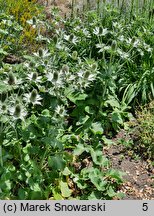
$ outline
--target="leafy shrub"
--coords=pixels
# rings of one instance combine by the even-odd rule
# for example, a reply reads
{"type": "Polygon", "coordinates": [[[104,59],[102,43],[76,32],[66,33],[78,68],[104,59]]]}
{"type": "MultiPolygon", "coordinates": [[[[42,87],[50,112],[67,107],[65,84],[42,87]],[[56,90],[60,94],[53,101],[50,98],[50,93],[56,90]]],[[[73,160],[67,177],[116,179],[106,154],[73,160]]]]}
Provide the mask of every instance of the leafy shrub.
{"type": "Polygon", "coordinates": [[[142,108],[142,110],[137,112],[137,124],[139,131],[138,136],[139,138],[138,151],[141,152],[143,157],[148,158],[152,160],[154,159],[154,123],[154,103],[152,100],[152,102],[142,108]]]}
{"type": "MultiPolygon", "coordinates": [[[[17,0],[19,1],[13,0],[9,0],[3,1],[1,0],[0,2],[1,8],[1,12],[5,14],[9,17],[10,15],[14,17],[16,22],[19,24],[17,25],[21,25],[23,29],[22,28],[22,33],[18,39],[18,43],[22,43],[22,44],[26,42],[27,44],[32,43],[30,44],[34,43],[35,39],[36,33],[35,29],[32,28],[28,25],[27,20],[32,19],[33,15],[34,16],[38,17],[41,11],[41,8],[37,5],[35,0],[31,1],[25,0],[17,0]]],[[[9,38],[8,39],[9,41],[9,38]]]]}

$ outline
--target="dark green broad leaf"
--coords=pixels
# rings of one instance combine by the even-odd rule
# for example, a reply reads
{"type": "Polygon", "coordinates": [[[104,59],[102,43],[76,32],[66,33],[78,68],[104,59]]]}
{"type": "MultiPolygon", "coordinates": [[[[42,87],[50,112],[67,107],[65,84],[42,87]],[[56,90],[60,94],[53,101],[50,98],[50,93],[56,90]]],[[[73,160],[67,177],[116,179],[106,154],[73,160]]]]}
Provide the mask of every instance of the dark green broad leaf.
{"type": "Polygon", "coordinates": [[[25,189],[20,188],[18,191],[18,194],[19,200],[26,200],[27,196],[27,193],[25,189]]]}
{"type": "Polygon", "coordinates": [[[88,95],[83,93],[73,92],[69,90],[68,90],[64,92],[66,93],[65,94],[68,99],[75,104],[77,104],[77,101],[81,101],[86,99],[88,95]]]}
{"type": "Polygon", "coordinates": [[[50,167],[55,170],[63,171],[65,167],[66,163],[63,159],[62,155],[57,155],[53,156],[49,156],[48,161],[48,163],[49,167],[50,167]]]}
{"type": "Polygon", "coordinates": [[[96,123],[92,123],[91,127],[91,131],[96,135],[96,134],[100,134],[101,135],[104,131],[100,122],[94,122],[96,123]]]}
{"type": "Polygon", "coordinates": [[[112,116],[112,121],[115,122],[120,123],[118,124],[123,124],[123,120],[120,113],[118,111],[114,111],[113,113],[112,111],[111,118],[112,116]]]}

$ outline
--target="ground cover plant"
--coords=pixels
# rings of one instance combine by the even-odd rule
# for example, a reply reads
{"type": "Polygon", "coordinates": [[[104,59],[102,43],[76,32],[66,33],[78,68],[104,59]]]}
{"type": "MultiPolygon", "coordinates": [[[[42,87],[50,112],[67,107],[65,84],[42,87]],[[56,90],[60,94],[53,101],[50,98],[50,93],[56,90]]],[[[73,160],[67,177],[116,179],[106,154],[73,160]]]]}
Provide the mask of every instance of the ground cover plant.
{"type": "MultiPolygon", "coordinates": [[[[34,39],[39,48],[30,53],[23,43],[19,45],[16,38],[22,36],[24,32],[21,20],[16,19],[15,14],[10,16],[6,11],[1,11],[0,34],[1,39],[0,56],[0,137],[0,199],[120,199],[125,195],[119,191],[122,184],[124,173],[113,168],[109,158],[104,153],[103,148],[114,143],[113,138],[120,129],[131,129],[130,122],[134,121],[136,114],[134,110],[139,105],[144,105],[154,99],[154,38],[153,31],[154,27],[153,16],[148,8],[153,6],[151,1],[143,5],[147,10],[139,9],[144,13],[136,13],[136,8],[133,1],[128,10],[124,7],[124,2],[117,7],[104,1],[98,1],[96,9],[90,9],[86,12],[77,14],[72,9],[72,16],[64,18],[60,17],[56,8],[51,11],[53,19],[45,20],[43,16],[27,17],[24,21],[29,29],[35,29],[34,39]],[[5,60],[10,53],[16,55],[18,50],[20,61],[11,64],[5,60]],[[10,37],[15,39],[10,43],[10,37]]],[[[152,139],[153,121],[148,122],[138,113],[141,136],[141,143],[148,159],[153,160],[153,143],[152,139]],[[149,130],[148,138],[146,133],[141,132],[149,130]]],[[[153,119],[153,111],[150,111],[150,119],[153,119]]]]}

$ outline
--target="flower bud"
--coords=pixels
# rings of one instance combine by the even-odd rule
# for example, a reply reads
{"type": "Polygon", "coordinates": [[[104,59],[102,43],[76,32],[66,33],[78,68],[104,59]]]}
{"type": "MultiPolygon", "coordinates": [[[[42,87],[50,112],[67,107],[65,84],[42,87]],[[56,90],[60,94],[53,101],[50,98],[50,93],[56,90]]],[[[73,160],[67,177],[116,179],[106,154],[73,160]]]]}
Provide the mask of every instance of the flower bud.
{"type": "Polygon", "coordinates": [[[103,32],[103,28],[101,27],[99,27],[99,34],[102,34],[103,32]]]}
{"type": "Polygon", "coordinates": [[[21,107],[18,103],[15,108],[14,115],[16,117],[20,117],[21,111],[21,107]]]}
{"type": "Polygon", "coordinates": [[[69,68],[68,65],[63,65],[62,68],[62,72],[67,73],[69,72],[69,68]]]}
{"type": "Polygon", "coordinates": [[[117,46],[116,41],[113,41],[111,47],[113,51],[115,51],[117,46]]]}
{"type": "Polygon", "coordinates": [[[97,65],[98,64],[94,63],[92,65],[92,70],[96,71],[95,70],[97,69],[97,65]]]}
{"type": "Polygon", "coordinates": [[[29,64],[30,67],[34,67],[35,65],[35,64],[32,60],[29,64]]]}
{"type": "Polygon", "coordinates": [[[74,35],[72,33],[70,36],[70,41],[72,41],[74,37],[74,35]]]}
{"type": "Polygon", "coordinates": [[[40,57],[43,57],[43,50],[40,48],[38,51],[40,57]]]}
{"type": "Polygon", "coordinates": [[[88,78],[90,74],[89,70],[88,72],[87,70],[84,75],[84,78],[87,79],[88,79],[88,78]]]}
{"type": "Polygon", "coordinates": [[[55,81],[55,83],[58,79],[58,72],[55,71],[53,74],[53,81],[55,81]]]}
{"type": "Polygon", "coordinates": [[[30,100],[31,102],[35,102],[37,95],[38,94],[36,89],[32,89],[34,90],[31,92],[30,100]]]}
{"type": "Polygon", "coordinates": [[[32,19],[33,25],[36,25],[36,20],[37,22],[35,15],[32,19]]]}
{"type": "Polygon", "coordinates": [[[4,91],[4,93],[3,91],[0,98],[2,103],[6,100],[7,96],[7,92],[4,91]]]}
{"type": "Polygon", "coordinates": [[[75,60],[77,59],[78,55],[77,51],[73,51],[72,55],[72,59],[75,60]]]}
{"type": "Polygon", "coordinates": [[[7,107],[4,103],[2,106],[2,110],[5,111],[6,111],[7,107]]]}
{"type": "Polygon", "coordinates": [[[11,71],[8,75],[8,84],[10,85],[14,85],[15,83],[15,77],[13,73],[11,71]]]}
{"type": "Polygon", "coordinates": [[[35,81],[37,79],[38,75],[37,71],[36,73],[35,71],[32,76],[32,80],[35,81]]]}

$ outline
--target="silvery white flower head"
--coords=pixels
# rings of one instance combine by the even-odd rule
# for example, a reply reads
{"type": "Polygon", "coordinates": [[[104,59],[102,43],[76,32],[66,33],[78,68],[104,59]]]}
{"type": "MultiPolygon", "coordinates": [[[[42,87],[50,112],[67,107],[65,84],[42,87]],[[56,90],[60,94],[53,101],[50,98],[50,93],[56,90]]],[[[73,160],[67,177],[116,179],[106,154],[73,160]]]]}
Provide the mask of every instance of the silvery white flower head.
{"type": "Polygon", "coordinates": [[[95,35],[100,36],[104,36],[109,33],[108,29],[107,28],[99,27],[95,27],[94,31],[93,32],[95,35]]]}
{"type": "Polygon", "coordinates": [[[76,44],[78,42],[78,38],[74,35],[73,34],[67,35],[65,33],[64,38],[65,40],[69,42],[73,42],[71,43],[76,44]]]}
{"type": "Polygon", "coordinates": [[[41,81],[42,77],[37,75],[39,74],[37,72],[33,72],[29,74],[28,73],[27,78],[28,80],[36,83],[41,83],[41,81]]]}
{"type": "Polygon", "coordinates": [[[120,29],[121,30],[122,29],[122,25],[120,23],[116,22],[112,22],[113,27],[116,29],[120,29]]]}
{"type": "Polygon", "coordinates": [[[36,89],[32,89],[34,90],[30,93],[26,93],[24,96],[24,101],[26,101],[26,103],[31,103],[34,105],[32,106],[37,105],[41,105],[41,102],[40,102],[42,99],[40,95],[38,93],[36,89]]]}
{"type": "Polygon", "coordinates": [[[12,116],[14,120],[17,119],[19,119],[24,120],[27,114],[27,113],[24,107],[20,104],[15,104],[15,105],[9,108],[9,112],[11,116],[12,116]]]}
{"type": "Polygon", "coordinates": [[[51,56],[51,52],[50,54],[49,51],[45,49],[40,48],[37,53],[34,53],[34,56],[41,58],[45,58],[51,56]]]}
{"type": "Polygon", "coordinates": [[[55,113],[61,117],[63,117],[67,116],[67,113],[64,106],[62,105],[58,105],[55,110],[55,113]]]}
{"type": "Polygon", "coordinates": [[[128,55],[130,54],[123,51],[119,48],[118,47],[117,52],[121,58],[126,60],[130,60],[129,58],[130,56],[128,55]]]}
{"type": "Polygon", "coordinates": [[[60,85],[58,86],[62,85],[63,82],[62,81],[63,74],[62,71],[54,71],[54,70],[50,72],[46,75],[48,81],[55,85],[60,85]]]}
{"type": "Polygon", "coordinates": [[[8,78],[9,79],[5,80],[4,81],[5,84],[9,84],[11,86],[15,86],[19,85],[23,82],[22,79],[18,78],[17,80],[16,76],[12,73],[14,72],[9,72],[8,74],[8,78]]]}
{"type": "Polygon", "coordinates": [[[111,49],[111,46],[107,46],[106,44],[102,43],[100,44],[96,44],[96,47],[100,49],[99,50],[98,52],[100,53],[105,51],[111,49]]]}

